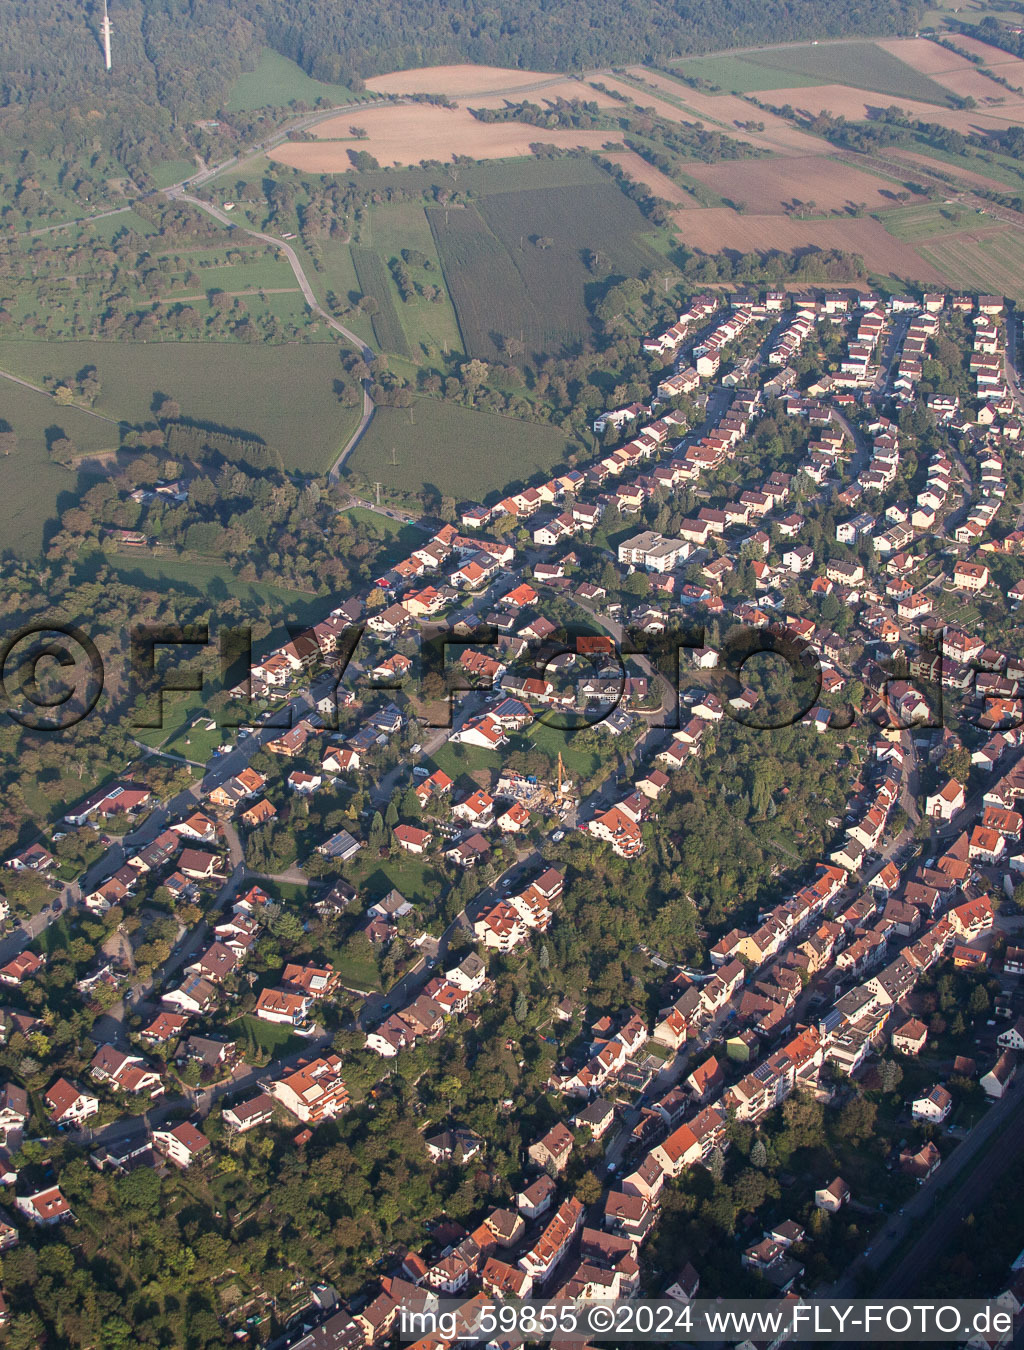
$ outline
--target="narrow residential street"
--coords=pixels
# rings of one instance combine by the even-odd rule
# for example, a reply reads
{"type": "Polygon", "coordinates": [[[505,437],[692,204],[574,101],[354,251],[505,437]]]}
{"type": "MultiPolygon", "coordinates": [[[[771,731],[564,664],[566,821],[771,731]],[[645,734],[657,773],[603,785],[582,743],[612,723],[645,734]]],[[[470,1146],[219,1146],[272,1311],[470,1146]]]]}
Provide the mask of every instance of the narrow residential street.
{"type": "Polygon", "coordinates": [[[893,1215],[881,1234],[868,1249],[851,1264],[840,1281],[820,1294],[829,1297],[849,1297],[864,1293],[885,1297],[898,1297],[914,1293],[936,1257],[941,1254],[969,1211],[982,1200],[998,1179],[1024,1152],[1024,1094],[1015,1083],[1006,1096],[989,1106],[988,1111],[899,1214],[893,1215]],[[912,1234],[913,1244],[893,1266],[891,1259],[912,1234]],[[980,1157],[963,1186],[955,1185],[980,1157]]]}

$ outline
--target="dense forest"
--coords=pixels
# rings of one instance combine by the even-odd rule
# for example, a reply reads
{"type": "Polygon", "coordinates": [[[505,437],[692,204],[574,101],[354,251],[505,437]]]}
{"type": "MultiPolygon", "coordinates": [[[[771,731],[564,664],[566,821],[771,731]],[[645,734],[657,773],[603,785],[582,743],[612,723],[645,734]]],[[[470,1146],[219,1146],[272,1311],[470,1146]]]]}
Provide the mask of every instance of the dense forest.
{"type": "Polygon", "coordinates": [[[268,43],[316,77],[358,86],[363,77],[398,67],[465,60],[544,69],[571,69],[756,43],[861,32],[892,33],[914,30],[918,8],[908,0],[853,1],[841,8],[818,0],[770,0],[755,6],[736,0],[652,0],[645,4],[596,0],[584,14],[568,0],[486,4],[481,0],[407,0],[401,6],[375,0],[356,6],[301,0],[284,7],[265,0],[207,0],[200,6],[180,0],[116,0],[112,8],[115,63],[111,76],[104,76],[98,33],[99,6],[59,0],[0,0],[0,23],[5,34],[5,53],[0,62],[0,129],[8,163],[28,150],[64,165],[97,169],[105,158],[136,174],[149,162],[179,154],[196,132],[189,119],[220,110],[233,79],[255,65],[260,49],[268,43]]]}

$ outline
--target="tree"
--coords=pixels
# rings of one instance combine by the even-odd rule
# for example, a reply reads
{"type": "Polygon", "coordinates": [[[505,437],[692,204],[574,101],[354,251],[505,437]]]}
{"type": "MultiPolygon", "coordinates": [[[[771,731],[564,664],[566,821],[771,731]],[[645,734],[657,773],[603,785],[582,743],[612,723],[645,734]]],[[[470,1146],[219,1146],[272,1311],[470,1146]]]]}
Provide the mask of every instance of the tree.
{"type": "Polygon", "coordinates": [[[708,1158],[706,1165],[707,1170],[716,1182],[720,1182],[723,1178],[725,1167],[725,1157],[721,1148],[716,1146],[712,1151],[708,1158]]]}
{"type": "Polygon", "coordinates": [[[468,391],[473,392],[485,381],[489,369],[486,363],[475,358],[463,364],[459,372],[463,385],[468,391]]]}
{"type": "Polygon", "coordinates": [[[456,1100],[460,1098],[463,1092],[463,1082],[458,1076],[452,1074],[442,1077],[438,1084],[438,1093],[446,1103],[449,1111],[456,1100]]]}
{"type": "Polygon", "coordinates": [[[756,1138],[752,1146],[750,1153],[750,1161],[753,1166],[762,1169],[767,1166],[768,1158],[767,1149],[764,1141],[760,1138],[756,1138]]]}
{"type": "Polygon", "coordinates": [[[588,1170],[579,1181],[576,1188],[576,1196],[583,1204],[588,1206],[594,1204],[600,1197],[602,1193],[602,1184],[594,1172],[588,1170]]]}
{"type": "Polygon", "coordinates": [[[525,1024],[528,1016],[529,1008],[525,994],[523,990],[519,990],[515,1002],[513,1013],[516,1022],[521,1026],[525,1024]]]}
{"type": "Polygon", "coordinates": [[[51,457],[59,464],[66,466],[71,464],[77,451],[75,444],[69,437],[63,436],[57,438],[50,443],[49,450],[51,457]]]}
{"type": "Polygon", "coordinates": [[[890,1059],[882,1059],[880,1066],[880,1079],[882,1091],[888,1094],[895,1092],[903,1078],[902,1068],[894,1061],[890,1059]]]}
{"type": "Polygon", "coordinates": [[[877,1106],[858,1094],[841,1109],[835,1131],[841,1138],[849,1140],[852,1144],[861,1144],[871,1137],[874,1131],[877,1112],[877,1106]]]}
{"type": "Polygon", "coordinates": [[[969,749],[961,745],[956,745],[946,752],[941,761],[941,766],[943,773],[963,784],[968,782],[971,766],[971,753],[969,749]]]}
{"type": "Polygon", "coordinates": [[[399,814],[395,799],[392,797],[388,804],[385,815],[385,824],[392,829],[399,823],[399,814]]]}
{"type": "Polygon", "coordinates": [[[801,1092],[791,1095],[783,1105],[783,1117],[787,1132],[787,1141],[793,1150],[803,1147],[813,1147],[820,1142],[823,1130],[823,1108],[809,1094],[801,1092]]]}

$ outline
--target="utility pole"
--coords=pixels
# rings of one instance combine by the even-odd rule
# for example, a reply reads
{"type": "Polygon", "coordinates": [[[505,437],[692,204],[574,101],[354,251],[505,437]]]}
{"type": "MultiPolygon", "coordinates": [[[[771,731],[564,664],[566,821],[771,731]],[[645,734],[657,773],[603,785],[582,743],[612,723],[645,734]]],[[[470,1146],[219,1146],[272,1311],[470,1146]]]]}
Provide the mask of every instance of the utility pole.
{"type": "Polygon", "coordinates": [[[392,466],[397,466],[396,448],[392,445],[392,458],[391,462],[392,466]]]}
{"type": "Polygon", "coordinates": [[[376,496],[376,504],[379,508],[381,504],[381,482],[375,482],[376,496]]]}

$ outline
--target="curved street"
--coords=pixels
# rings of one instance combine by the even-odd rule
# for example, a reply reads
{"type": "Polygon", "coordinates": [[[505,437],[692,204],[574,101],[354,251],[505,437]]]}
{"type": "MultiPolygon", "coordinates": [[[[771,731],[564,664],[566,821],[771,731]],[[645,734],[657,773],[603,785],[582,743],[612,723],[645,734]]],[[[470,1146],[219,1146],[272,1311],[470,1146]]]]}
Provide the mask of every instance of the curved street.
{"type": "MultiPolygon", "coordinates": [[[[358,350],[364,361],[370,364],[377,354],[356,334],[331,315],[319,304],[311,284],[295,250],[288,242],[275,236],[236,223],[222,209],[188,193],[180,185],[167,190],[167,196],[173,199],[185,201],[205,212],[227,228],[237,230],[279,250],[287,259],[310,311],[341,335],[358,350]]],[[[366,379],[362,381],[363,405],[361,419],[356,429],[339,453],[328,472],[329,481],[337,481],[342,466],[365,432],[373,417],[375,406],[369,392],[370,381],[366,379]]]]}

